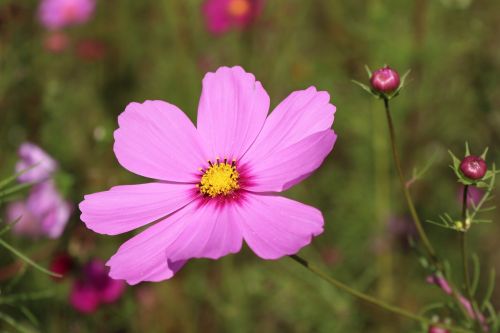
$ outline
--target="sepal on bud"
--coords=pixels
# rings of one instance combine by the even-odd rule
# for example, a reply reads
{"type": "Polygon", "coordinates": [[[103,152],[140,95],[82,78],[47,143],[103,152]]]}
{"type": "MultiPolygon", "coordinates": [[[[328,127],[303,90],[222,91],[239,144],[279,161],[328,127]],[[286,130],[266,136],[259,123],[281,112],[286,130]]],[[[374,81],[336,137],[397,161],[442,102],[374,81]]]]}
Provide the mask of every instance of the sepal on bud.
{"type": "MultiPolygon", "coordinates": [[[[394,90],[388,91],[383,91],[374,87],[372,79],[374,75],[377,71],[372,72],[369,67],[365,64],[365,68],[368,75],[368,78],[371,82],[369,86],[356,80],[351,81],[360,87],[374,97],[378,99],[385,99],[390,100],[395,97],[399,95],[400,91],[405,87],[405,83],[408,76],[411,70],[407,70],[400,80],[398,86],[394,90]]],[[[388,69],[388,66],[384,66],[384,67],[378,70],[378,71],[388,69]]]]}

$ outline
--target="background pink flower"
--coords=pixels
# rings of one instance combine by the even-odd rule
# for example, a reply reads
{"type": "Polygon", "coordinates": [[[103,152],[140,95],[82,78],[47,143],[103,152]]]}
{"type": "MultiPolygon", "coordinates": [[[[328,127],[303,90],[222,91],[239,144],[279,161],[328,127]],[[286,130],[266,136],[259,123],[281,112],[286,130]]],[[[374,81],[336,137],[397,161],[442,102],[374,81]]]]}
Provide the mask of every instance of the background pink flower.
{"type": "Polygon", "coordinates": [[[95,8],[95,0],[42,0],[39,7],[38,14],[39,20],[46,28],[51,30],[60,29],[68,26],[82,24],[88,21],[91,17],[95,8]]]}
{"type": "Polygon", "coordinates": [[[198,111],[197,129],[183,112],[173,105],[162,101],[147,101],[143,104],[131,103],[119,117],[119,129],[115,131],[114,151],[120,164],[134,173],[161,181],[144,184],[112,187],[109,191],[87,195],[80,205],[82,219],[90,229],[100,233],[116,235],[159,221],[121,246],[118,251],[106,264],[111,267],[110,276],[134,284],[144,281],[158,281],[170,278],[191,258],[208,258],[215,259],[240,250],[243,239],[258,256],[265,259],[275,259],[296,253],[324,230],[322,213],[310,206],[273,194],[288,189],[307,177],[320,166],[333,147],[337,135],[331,130],[335,111],[327,92],[319,92],[313,87],[292,93],[268,115],[270,99],[260,82],[240,67],[223,67],[205,75],[198,111]]]}
{"type": "Polygon", "coordinates": [[[31,167],[31,169],[18,177],[19,182],[40,182],[46,180],[51,177],[57,168],[57,164],[43,149],[32,143],[26,142],[20,145],[18,152],[19,158],[20,158],[16,165],[16,172],[21,172],[31,167]]]}
{"type": "Polygon", "coordinates": [[[12,203],[7,206],[7,220],[10,222],[20,219],[13,227],[13,231],[15,234],[33,237],[38,237],[43,236],[51,238],[57,238],[62,234],[71,214],[71,205],[62,199],[53,182],[49,180],[33,186],[26,200],[12,203]]]}
{"type": "Polygon", "coordinates": [[[202,10],[208,30],[212,33],[217,34],[221,34],[233,28],[244,28],[251,24],[260,13],[263,6],[264,0],[206,0],[202,6],[202,10]]]}

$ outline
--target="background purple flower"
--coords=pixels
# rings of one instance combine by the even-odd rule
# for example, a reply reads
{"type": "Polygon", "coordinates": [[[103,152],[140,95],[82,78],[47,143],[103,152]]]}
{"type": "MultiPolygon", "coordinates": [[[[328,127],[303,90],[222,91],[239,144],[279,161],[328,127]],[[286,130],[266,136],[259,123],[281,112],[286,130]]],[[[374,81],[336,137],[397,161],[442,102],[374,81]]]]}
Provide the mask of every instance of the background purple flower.
{"type": "Polygon", "coordinates": [[[71,212],[71,208],[70,204],[64,201],[61,197],[52,181],[47,181],[33,186],[26,200],[12,203],[7,208],[7,215],[8,221],[20,220],[13,226],[13,232],[17,234],[33,237],[45,236],[51,238],[56,238],[61,235],[69,219],[71,212]]]}
{"type": "Polygon", "coordinates": [[[61,29],[62,28],[73,25],[82,24],[88,21],[91,17],[95,8],[95,0],[42,0],[39,7],[38,16],[41,23],[47,28],[51,30],[61,29]]]}
{"type": "Polygon", "coordinates": [[[26,142],[21,145],[18,151],[18,154],[20,159],[16,165],[16,172],[20,172],[28,168],[33,167],[33,168],[19,176],[18,179],[21,182],[40,182],[50,178],[57,168],[57,164],[46,152],[36,145],[32,143],[26,142]]]}
{"type": "MultiPolygon", "coordinates": [[[[468,197],[467,204],[468,208],[472,208],[472,204],[477,205],[483,197],[484,195],[484,191],[474,186],[469,186],[468,189],[468,197]]],[[[460,186],[460,187],[457,194],[457,199],[461,206],[462,204],[463,198],[463,194],[464,186],[460,186]]]]}
{"type": "Polygon", "coordinates": [[[203,14],[205,17],[206,24],[209,31],[214,34],[222,34],[233,28],[244,28],[251,24],[260,13],[263,5],[264,0],[206,0],[202,7],[203,14]]]}
{"type": "Polygon", "coordinates": [[[417,239],[418,235],[416,228],[413,222],[410,217],[406,216],[394,216],[389,219],[388,224],[388,229],[389,233],[395,242],[404,250],[409,250],[411,246],[410,241],[412,239],[417,239]]]}
{"type": "Polygon", "coordinates": [[[85,313],[90,313],[96,311],[101,304],[106,304],[116,302],[122,295],[125,288],[125,283],[120,280],[115,280],[109,277],[108,273],[109,269],[105,266],[104,262],[98,259],[95,259],[88,262],[83,268],[81,277],[75,281],[72,287],[70,295],[70,303],[76,310],[85,313]]]}

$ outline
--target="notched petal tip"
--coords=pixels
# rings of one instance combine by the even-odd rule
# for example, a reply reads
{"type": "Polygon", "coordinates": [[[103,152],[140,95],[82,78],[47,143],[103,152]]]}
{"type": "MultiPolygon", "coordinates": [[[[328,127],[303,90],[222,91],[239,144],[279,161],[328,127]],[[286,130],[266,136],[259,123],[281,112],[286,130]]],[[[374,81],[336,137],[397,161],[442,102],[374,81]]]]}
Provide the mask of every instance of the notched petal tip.
{"type": "Polygon", "coordinates": [[[219,79],[219,77],[229,75],[235,75],[236,77],[240,77],[246,80],[252,81],[256,84],[260,84],[260,82],[256,80],[255,76],[251,73],[246,71],[243,67],[238,65],[230,67],[226,66],[222,66],[218,68],[215,72],[207,72],[204,77],[203,84],[209,83],[204,81],[209,81],[213,79],[219,79]]]}

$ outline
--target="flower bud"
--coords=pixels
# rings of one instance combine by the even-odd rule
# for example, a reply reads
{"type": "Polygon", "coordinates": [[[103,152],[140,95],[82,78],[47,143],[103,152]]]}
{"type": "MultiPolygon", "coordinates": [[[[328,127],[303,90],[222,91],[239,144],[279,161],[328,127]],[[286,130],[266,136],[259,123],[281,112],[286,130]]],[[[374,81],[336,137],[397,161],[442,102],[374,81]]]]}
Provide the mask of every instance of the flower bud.
{"type": "Polygon", "coordinates": [[[450,331],[446,329],[435,326],[430,326],[428,330],[428,333],[450,333],[450,331]]]}
{"type": "Polygon", "coordinates": [[[73,259],[69,254],[65,253],[58,253],[52,260],[50,264],[50,270],[55,273],[59,274],[63,277],[59,278],[55,278],[53,279],[57,281],[63,278],[69,271],[73,269],[74,265],[74,261],[73,259]]]}
{"type": "Polygon", "coordinates": [[[377,70],[371,75],[370,81],[372,88],[376,91],[382,93],[391,93],[398,89],[400,85],[400,78],[398,73],[394,70],[387,66],[377,70]]]}
{"type": "Polygon", "coordinates": [[[464,176],[470,179],[475,180],[479,180],[485,176],[487,170],[487,166],[485,161],[480,157],[472,155],[468,155],[470,156],[465,157],[460,164],[460,169],[464,176]]]}

